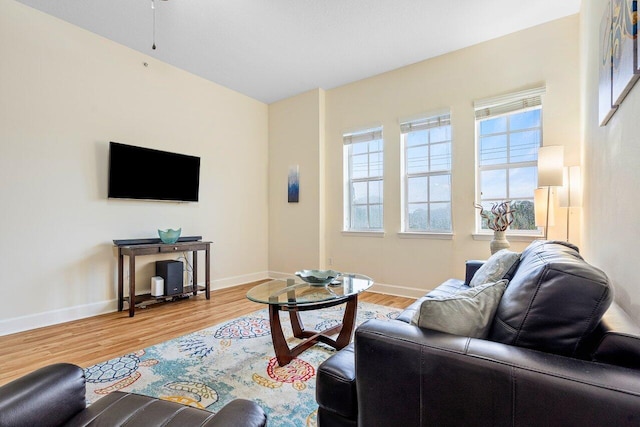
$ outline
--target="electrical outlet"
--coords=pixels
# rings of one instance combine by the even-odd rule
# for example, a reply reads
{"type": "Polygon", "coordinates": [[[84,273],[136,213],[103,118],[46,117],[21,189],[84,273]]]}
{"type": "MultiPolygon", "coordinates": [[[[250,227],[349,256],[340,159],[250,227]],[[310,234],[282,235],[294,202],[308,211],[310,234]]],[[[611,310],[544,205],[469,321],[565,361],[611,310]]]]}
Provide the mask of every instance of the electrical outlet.
{"type": "Polygon", "coordinates": [[[331,256],[328,260],[329,267],[330,266],[334,265],[333,264],[332,258],[331,256]]]}

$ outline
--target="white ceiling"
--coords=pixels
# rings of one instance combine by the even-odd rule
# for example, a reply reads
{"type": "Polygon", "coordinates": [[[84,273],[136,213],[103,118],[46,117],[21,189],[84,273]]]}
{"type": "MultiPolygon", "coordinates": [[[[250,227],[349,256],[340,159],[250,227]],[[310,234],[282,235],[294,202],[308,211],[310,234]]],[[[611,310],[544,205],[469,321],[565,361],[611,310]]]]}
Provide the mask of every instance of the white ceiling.
{"type": "Polygon", "coordinates": [[[316,88],[329,89],[579,12],[581,0],[183,0],[155,1],[157,50],[153,50],[153,13],[150,0],[17,0],[23,3],[180,68],[266,103],[270,103],[316,88]]]}

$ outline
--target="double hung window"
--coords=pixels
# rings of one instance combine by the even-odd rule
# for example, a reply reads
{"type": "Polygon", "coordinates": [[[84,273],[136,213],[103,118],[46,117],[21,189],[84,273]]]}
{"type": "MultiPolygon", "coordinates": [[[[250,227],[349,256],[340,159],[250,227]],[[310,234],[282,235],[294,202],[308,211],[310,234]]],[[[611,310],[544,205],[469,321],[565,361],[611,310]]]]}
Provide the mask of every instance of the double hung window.
{"type": "Polygon", "coordinates": [[[450,115],[448,112],[401,123],[402,167],[402,187],[403,203],[402,228],[403,232],[452,232],[451,197],[451,132],[450,115]]]}
{"type": "MultiPolygon", "coordinates": [[[[542,143],[542,102],[541,97],[545,88],[541,88],[501,97],[475,102],[477,150],[477,179],[479,199],[482,206],[489,210],[493,204],[509,200],[511,208],[516,210],[515,218],[509,229],[520,233],[529,234],[537,233],[534,212],[534,191],[537,186],[537,162],[538,150],[542,143]]],[[[488,231],[486,223],[481,222],[478,214],[478,231],[488,231]]]]}
{"type": "Polygon", "coordinates": [[[345,201],[344,224],[344,231],[383,231],[383,146],[382,127],[381,127],[343,135],[344,149],[345,201]]]}

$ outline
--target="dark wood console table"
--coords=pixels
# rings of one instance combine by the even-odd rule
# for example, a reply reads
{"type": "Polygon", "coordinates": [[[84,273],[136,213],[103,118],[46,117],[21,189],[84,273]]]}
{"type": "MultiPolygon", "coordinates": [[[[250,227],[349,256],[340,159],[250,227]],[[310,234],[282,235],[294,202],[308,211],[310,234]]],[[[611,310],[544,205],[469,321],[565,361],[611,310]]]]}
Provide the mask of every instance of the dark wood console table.
{"type": "Polygon", "coordinates": [[[123,311],[124,301],[124,256],[129,256],[129,295],[128,299],[129,309],[129,317],[133,317],[135,313],[135,305],[146,300],[157,299],[149,295],[135,296],[135,260],[136,256],[153,255],[180,252],[193,252],[193,287],[192,291],[187,285],[185,288],[185,293],[193,292],[194,297],[198,293],[197,276],[198,265],[197,260],[197,251],[205,251],[205,284],[204,288],[206,299],[210,299],[210,246],[211,242],[205,241],[190,241],[186,242],[177,242],[173,244],[155,243],[147,244],[117,245],[118,249],[118,311],[123,311]]]}

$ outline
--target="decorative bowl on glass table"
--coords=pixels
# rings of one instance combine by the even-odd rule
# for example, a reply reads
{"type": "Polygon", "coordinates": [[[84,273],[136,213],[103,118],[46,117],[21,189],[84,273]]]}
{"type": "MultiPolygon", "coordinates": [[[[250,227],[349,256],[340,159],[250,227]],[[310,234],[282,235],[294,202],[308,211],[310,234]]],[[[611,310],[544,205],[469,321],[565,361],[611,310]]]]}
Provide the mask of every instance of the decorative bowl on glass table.
{"type": "Polygon", "coordinates": [[[343,274],[339,272],[332,270],[302,270],[295,273],[295,275],[299,277],[304,281],[308,283],[312,286],[323,286],[329,284],[343,274]]]}

